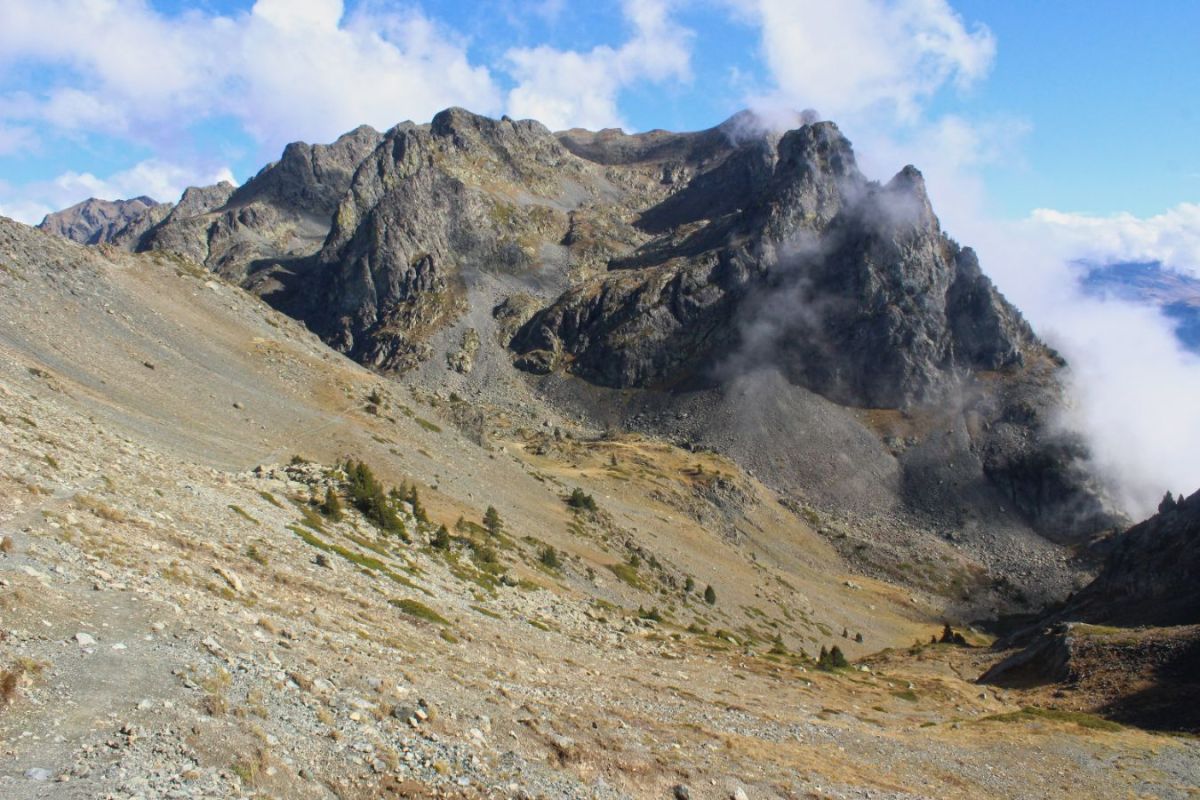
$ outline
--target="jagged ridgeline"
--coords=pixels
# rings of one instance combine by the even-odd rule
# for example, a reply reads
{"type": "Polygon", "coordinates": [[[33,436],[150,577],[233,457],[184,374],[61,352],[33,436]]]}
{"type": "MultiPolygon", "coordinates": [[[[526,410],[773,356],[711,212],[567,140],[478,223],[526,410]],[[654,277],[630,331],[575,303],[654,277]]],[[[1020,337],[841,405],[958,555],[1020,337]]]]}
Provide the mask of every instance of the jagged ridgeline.
{"type": "Polygon", "coordinates": [[[860,173],[850,144],[832,122],[807,122],[786,133],[767,132],[746,112],[711,130],[693,133],[552,132],[535,121],[494,120],[451,108],[424,125],[404,123],[383,134],[363,127],[328,145],[295,144],[243,186],[189,190],[174,208],[149,207],[124,230],[99,237],[130,248],[176,251],[245,286],[309,326],[335,348],[385,373],[416,372],[484,393],[515,381],[606,424],[646,429],[727,451],[778,487],[811,502],[871,514],[918,513],[955,535],[1030,531],[1065,543],[1113,525],[1079,441],[1050,429],[1062,400],[1061,362],[984,275],[974,253],[943,234],[918,170],[908,166],[882,185],[860,173]]]}

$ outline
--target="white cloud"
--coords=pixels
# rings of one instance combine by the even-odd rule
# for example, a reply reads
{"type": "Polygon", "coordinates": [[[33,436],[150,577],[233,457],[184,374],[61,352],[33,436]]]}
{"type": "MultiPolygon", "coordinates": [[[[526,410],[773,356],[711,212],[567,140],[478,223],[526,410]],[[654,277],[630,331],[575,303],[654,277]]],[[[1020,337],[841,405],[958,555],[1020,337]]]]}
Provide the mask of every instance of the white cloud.
{"type": "Polygon", "coordinates": [[[489,113],[500,109],[500,93],[486,68],[470,65],[463,42],[415,11],[398,13],[379,10],[372,3],[347,16],[342,0],[259,0],[249,12],[228,17],[192,12],[173,18],[159,13],[142,0],[7,0],[0,32],[0,67],[26,61],[68,68],[75,77],[38,98],[5,98],[8,119],[20,109],[25,119],[63,131],[101,131],[143,139],[156,136],[169,140],[178,130],[205,118],[232,114],[269,150],[295,139],[326,141],[364,122],[384,129],[405,118],[426,119],[445,106],[459,104],[489,113]]]}
{"type": "Polygon", "coordinates": [[[946,0],[749,0],[724,0],[742,21],[758,27],[766,83],[746,91],[746,103],[773,127],[791,127],[796,110],[810,108],[836,123],[854,143],[860,167],[871,177],[885,181],[906,164],[914,164],[923,171],[932,201],[952,228],[982,211],[987,193],[978,169],[999,159],[1012,159],[1031,126],[1018,118],[998,115],[980,120],[950,113],[931,119],[926,112],[931,100],[942,90],[968,87],[986,76],[996,55],[996,40],[983,25],[968,25],[946,0]]]}
{"type": "Polygon", "coordinates": [[[623,88],[641,81],[660,83],[670,80],[687,81],[691,75],[691,32],[671,20],[672,3],[667,0],[624,0],[623,11],[633,30],[633,36],[620,47],[598,46],[586,52],[565,51],[546,46],[508,50],[505,57],[516,84],[507,97],[507,113],[515,117],[536,119],[555,130],[571,127],[599,128],[624,126],[618,107],[618,95],[623,88]]]}
{"type": "Polygon", "coordinates": [[[766,107],[813,108],[833,119],[880,111],[906,121],[916,120],[928,99],[949,83],[964,88],[988,73],[997,47],[993,36],[983,25],[969,28],[945,0],[728,0],[737,10],[761,27],[762,56],[772,84],[753,104],[766,107]]]}
{"type": "Polygon", "coordinates": [[[37,224],[47,213],[65,208],[92,197],[109,200],[124,199],[144,195],[160,201],[176,201],[187,186],[212,184],[222,181],[236,182],[230,170],[225,167],[207,170],[199,170],[157,159],[149,159],[102,179],[89,172],[65,172],[51,180],[23,185],[19,190],[20,197],[4,197],[14,191],[12,186],[0,185],[0,214],[28,224],[37,224]]]}
{"type": "Polygon", "coordinates": [[[36,133],[29,127],[20,125],[12,126],[0,122],[0,156],[7,156],[36,150],[38,145],[36,133]]]}
{"type": "MultiPolygon", "coordinates": [[[[1200,359],[1184,349],[1174,335],[1172,323],[1154,308],[1125,301],[1084,296],[1071,263],[1081,257],[1156,257],[1156,251],[1132,247],[1117,251],[1104,250],[1113,240],[1113,228],[1099,223],[1087,229],[1092,237],[1081,235],[1079,230],[1045,223],[1058,215],[1043,211],[1037,216],[1015,224],[981,220],[969,233],[984,266],[1002,291],[1021,309],[1043,337],[1066,356],[1070,365],[1068,377],[1073,403],[1061,423],[1086,435],[1101,473],[1110,478],[1124,507],[1137,517],[1151,513],[1165,490],[1190,494],[1200,486],[1200,418],[1195,413],[1195,398],[1200,397],[1200,359]]],[[[1119,219],[1125,227],[1154,227],[1153,220],[1138,220],[1123,214],[1119,219]]]]}
{"type": "Polygon", "coordinates": [[[1200,204],[1182,203],[1158,215],[1142,218],[1126,213],[1102,216],[1063,212],[1049,209],[1037,209],[1032,213],[1031,223],[1070,249],[1079,258],[1101,261],[1159,261],[1176,270],[1200,277],[1200,204]]]}

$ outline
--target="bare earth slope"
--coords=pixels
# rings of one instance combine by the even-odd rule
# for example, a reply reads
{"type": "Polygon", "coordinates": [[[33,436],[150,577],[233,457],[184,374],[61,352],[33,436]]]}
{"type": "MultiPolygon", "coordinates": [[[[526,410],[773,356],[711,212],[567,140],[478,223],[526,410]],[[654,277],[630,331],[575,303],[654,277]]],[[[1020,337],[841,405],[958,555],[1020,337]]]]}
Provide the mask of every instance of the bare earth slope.
{"type": "Polygon", "coordinates": [[[0,797],[666,797],[685,784],[693,797],[839,797],[1186,796],[1200,765],[1195,743],[1126,730],[1099,731],[1060,719],[989,720],[1016,709],[1004,692],[984,692],[969,683],[981,666],[941,646],[889,653],[938,628],[941,599],[851,574],[841,556],[775,493],[727,459],[632,434],[603,436],[566,418],[438,396],[376,376],[328,348],[301,326],[190,262],[170,256],[82,246],[0,219],[0,797]],[[384,486],[417,486],[390,502],[397,527],[390,533],[354,506],[352,477],[338,466],[348,456],[365,461],[384,486]],[[870,670],[818,671],[807,656],[835,643],[870,670]],[[563,498],[577,486],[595,499],[596,509],[570,510],[563,498]],[[480,525],[487,505],[497,506],[504,529],[491,535],[480,525]],[[340,521],[320,508],[331,487],[346,508],[340,521]]]}

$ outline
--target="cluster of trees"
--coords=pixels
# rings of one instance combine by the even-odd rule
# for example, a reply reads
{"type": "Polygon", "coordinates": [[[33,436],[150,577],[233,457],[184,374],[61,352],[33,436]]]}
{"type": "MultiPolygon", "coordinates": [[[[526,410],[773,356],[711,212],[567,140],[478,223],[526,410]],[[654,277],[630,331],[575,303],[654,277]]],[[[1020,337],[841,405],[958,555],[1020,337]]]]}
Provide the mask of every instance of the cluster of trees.
{"type": "MultiPolygon", "coordinates": [[[[363,515],[385,533],[395,535],[407,542],[409,539],[403,523],[396,510],[396,503],[401,501],[409,503],[415,516],[419,521],[428,522],[428,518],[421,504],[416,487],[405,484],[387,491],[365,462],[349,460],[343,468],[347,475],[349,500],[363,515]]],[[[340,519],[342,512],[341,505],[336,492],[330,487],[327,491],[324,506],[325,513],[332,518],[340,519]]]]}
{"type": "Polygon", "coordinates": [[[835,644],[830,650],[822,645],[817,662],[817,668],[822,670],[829,671],[836,669],[848,667],[849,663],[840,648],[835,644]]]}

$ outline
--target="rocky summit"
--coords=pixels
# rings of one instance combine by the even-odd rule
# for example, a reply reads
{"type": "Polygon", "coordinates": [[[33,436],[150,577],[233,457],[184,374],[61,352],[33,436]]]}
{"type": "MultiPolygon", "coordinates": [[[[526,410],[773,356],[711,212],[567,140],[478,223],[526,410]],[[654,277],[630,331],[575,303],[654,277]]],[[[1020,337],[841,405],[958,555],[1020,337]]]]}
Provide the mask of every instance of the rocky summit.
{"type": "Polygon", "coordinates": [[[97,244],[117,241],[136,235],[135,231],[143,230],[151,224],[151,220],[160,219],[170,210],[170,204],[162,204],[144,196],[128,200],[111,201],[92,198],[64,210],[48,214],[37,228],[59,235],[82,244],[97,244]]]}
{"type": "Polygon", "coordinates": [[[1131,528],[1092,467],[1085,442],[1063,426],[1066,365],[992,285],[974,252],[944,233],[916,167],[878,183],[861,173],[851,144],[834,123],[799,114],[791,130],[775,131],[747,112],[700,133],[563,130],[449,108],[428,123],[354,129],[329,145],[293,144],[244,184],[189,188],[174,204],[90,202],[48,218],[40,231],[0,218],[0,797],[559,798],[947,798],[1191,796],[1200,764],[1195,740],[1159,734],[1193,729],[1190,716],[1160,713],[1193,697],[1194,579],[1196,497],[1166,500],[1158,517],[1131,528]]]}

